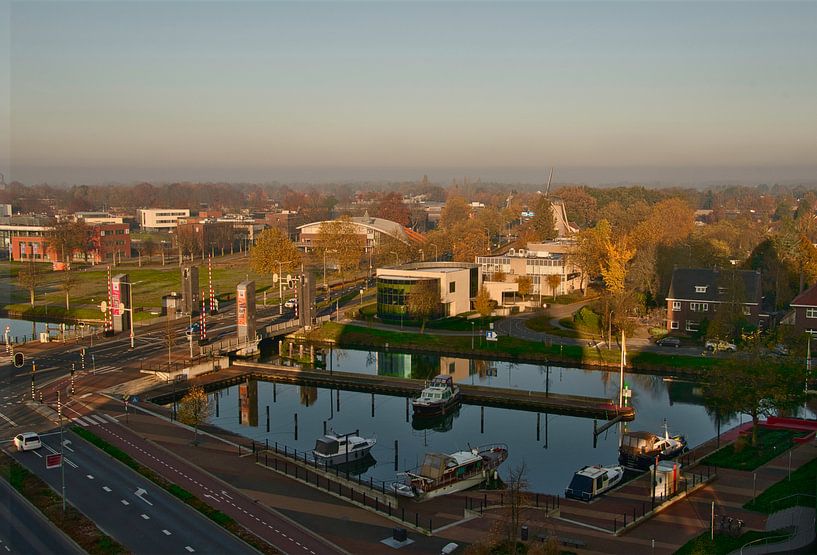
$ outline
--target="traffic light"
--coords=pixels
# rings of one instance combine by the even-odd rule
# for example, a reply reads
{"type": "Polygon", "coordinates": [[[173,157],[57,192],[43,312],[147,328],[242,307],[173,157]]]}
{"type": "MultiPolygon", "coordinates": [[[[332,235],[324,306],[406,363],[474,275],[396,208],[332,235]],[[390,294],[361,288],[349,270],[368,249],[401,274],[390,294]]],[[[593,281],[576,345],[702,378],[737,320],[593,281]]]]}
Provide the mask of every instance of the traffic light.
{"type": "Polygon", "coordinates": [[[14,366],[18,368],[23,367],[24,363],[24,354],[21,352],[16,352],[14,355],[14,366]]]}

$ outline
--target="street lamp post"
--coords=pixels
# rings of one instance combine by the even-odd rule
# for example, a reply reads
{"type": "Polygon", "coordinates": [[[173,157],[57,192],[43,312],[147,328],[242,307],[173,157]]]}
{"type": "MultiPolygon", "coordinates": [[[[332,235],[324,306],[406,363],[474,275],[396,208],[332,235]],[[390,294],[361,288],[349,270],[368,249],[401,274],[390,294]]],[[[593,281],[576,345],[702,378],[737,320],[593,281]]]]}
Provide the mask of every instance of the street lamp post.
{"type": "Polygon", "coordinates": [[[279,290],[279,315],[283,315],[283,292],[282,279],[283,281],[282,268],[283,264],[289,264],[292,262],[290,261],[283,262],[278,260],[279,270],[278,274],[279,290]]]}
{"type": "Polygon", "coordinates": [[[435,256],[434,258],[435,262],[438,261],[438,248],[436,244],[432,244],[431,246],[433,247],[435,252],[435,256]]]}

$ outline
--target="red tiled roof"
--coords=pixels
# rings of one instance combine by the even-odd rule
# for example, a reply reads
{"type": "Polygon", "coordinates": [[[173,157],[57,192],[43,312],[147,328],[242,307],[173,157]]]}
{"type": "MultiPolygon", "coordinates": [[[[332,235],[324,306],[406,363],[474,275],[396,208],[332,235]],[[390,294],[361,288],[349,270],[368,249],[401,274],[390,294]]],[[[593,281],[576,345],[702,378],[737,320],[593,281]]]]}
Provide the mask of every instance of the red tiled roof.
{"type": "Polygon", "coordinates": [[[800,306],[817,307],[817,284],[816,284],[803,292],[793,299],[790,304],[792,306],[800,306]]]}

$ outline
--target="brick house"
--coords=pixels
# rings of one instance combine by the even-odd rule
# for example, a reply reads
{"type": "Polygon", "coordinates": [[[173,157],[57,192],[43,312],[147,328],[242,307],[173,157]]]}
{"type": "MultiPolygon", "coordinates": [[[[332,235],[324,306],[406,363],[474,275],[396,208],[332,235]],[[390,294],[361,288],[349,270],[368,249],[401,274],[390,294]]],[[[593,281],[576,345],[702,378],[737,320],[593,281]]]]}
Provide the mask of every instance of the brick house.
{"type": "Polygon", "coordinates": [[[792,310],[780,323],[787,324],[793,325],[798,333],[809,333],[813,335],[817,334],[817,285],[814,285],[801,293],[791,301],[790,306],[792,310]]]}
{"type": "Polygon", "coordinates": [[[761,313],[761,305],[762,297],[760,272],[751,270],[684,269],[676,268],[673,272],[671,284],[666,298],[667,306],[666,327],[668,331],[697,332],[704,320],[712,320],[720,306],[735,302],[739,303],[749,323],[757,326],[761,324],[764,317],[761,313]]]}

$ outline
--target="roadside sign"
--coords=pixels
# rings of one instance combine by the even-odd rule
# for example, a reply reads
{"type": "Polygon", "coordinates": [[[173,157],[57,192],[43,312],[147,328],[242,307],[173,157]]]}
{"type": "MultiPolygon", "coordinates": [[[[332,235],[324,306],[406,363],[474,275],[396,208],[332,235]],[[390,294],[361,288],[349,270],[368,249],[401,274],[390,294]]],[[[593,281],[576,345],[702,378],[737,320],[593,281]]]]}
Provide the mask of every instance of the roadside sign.
{"type": "Polygon", "coordinates": [[[274,273],[273,276],[273,283],[278,283],[279,279],[279,275],[276,273],[274,273]]]}
{"type": "Polygon", "coordinates": [[[46,468],[51,469],[60,467],[62,464],[62,454],[58,453],[46,455],[46,468]]]}
{"type": "Polygon", "coordinates": [[[102,301],[100,304],[100,311],[104,313],[105,312],[107,312],[108,306],[107,302],[106,301],[102,301]]]}
{"type": "Polygon", "coordinates": [[[19,352],[14,353],[14,366],[18,368],[23,367],[24,365],[24,355],[23,353],[18,351],[19,352]]]}
{"type": "Polygon", "coordinates": [[[498,341],[498,337],[496,332],[494,331],[487,331],[486,334],[486,340],[489,341],[498,341]]]}

